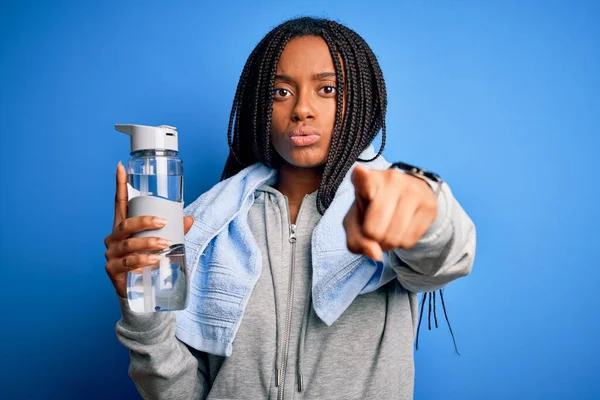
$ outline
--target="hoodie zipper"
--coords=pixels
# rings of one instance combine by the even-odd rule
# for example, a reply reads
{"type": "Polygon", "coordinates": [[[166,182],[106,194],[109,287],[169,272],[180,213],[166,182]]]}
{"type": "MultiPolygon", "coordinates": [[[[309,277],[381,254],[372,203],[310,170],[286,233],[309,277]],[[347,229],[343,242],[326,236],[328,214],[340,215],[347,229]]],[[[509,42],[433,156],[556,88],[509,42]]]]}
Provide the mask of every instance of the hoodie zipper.
{"type": "MultiPolygon", "coordinates": [[[[278,385],[278,391],[277,400],[283,400],[284,393],[285,379],[289,352],[289,348],[291,324],[292,312],[294,293],[294,276],[296,252],[296,241],[297,225],[290,223],[289,226],[289,236],[288,240],[291,245],[291,261],[288,294],[286,312],[286,323],[284,335],[283,354],[283,361],[281,366],[278,366],[276,387],[278,385]]],[[[304,202],[304,200],[300,206],[296,220],[298,221],[304,202]]],[[[289,212],[289,202],[288,204],[288,221],[292,222],[289,212]]]]}

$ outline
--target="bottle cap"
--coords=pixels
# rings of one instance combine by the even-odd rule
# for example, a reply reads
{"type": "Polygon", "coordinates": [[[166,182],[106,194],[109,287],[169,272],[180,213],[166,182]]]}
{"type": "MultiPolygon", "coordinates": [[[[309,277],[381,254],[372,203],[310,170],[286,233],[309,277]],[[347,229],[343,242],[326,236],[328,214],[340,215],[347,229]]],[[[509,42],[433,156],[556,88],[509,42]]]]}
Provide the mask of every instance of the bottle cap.
{"type": "Polygon", "coordinates": [[[178,138],[176,128],[169,125],[151,126],[128,124],[116,124],[115,129],[120,132],[130,135],[131,139],[131,153],[142,150],[169,150],[178,151],[178,138]]]}

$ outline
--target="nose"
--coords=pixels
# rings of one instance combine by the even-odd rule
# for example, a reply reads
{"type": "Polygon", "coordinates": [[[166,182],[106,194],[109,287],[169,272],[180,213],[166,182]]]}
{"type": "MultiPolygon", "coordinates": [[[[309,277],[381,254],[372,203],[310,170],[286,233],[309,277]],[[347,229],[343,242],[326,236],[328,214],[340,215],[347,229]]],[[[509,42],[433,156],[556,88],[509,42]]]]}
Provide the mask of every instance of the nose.
{"type": "Polygon", "coordinates": [[[315,111],[312,102],[312,98],[310,93],[304,91],[296,97],[296,102],[293,109],[292,120],[295,122],[314,119],[315,115],[315,111]]]}

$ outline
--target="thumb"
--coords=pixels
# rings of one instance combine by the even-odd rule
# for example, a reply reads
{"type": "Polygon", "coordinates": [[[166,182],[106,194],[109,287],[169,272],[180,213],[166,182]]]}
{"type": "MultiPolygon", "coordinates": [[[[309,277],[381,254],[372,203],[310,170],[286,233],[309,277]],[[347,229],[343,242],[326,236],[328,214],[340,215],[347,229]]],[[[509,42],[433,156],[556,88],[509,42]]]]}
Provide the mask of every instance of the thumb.
{"type": "Polygon", "coordinates": [[[350,208],[344,219],[344,227],[346,232],[347,244],[348,248],[352,253],[359,254],[363,254],[372,259],[382,261],[382,250],[379,243],[365,236],[362,232],[361,223],[362,225],[362,218],[355,202],[350,208]]]}
{"type": "Polygon", "coordinates": [[[192,225],[194,221],[194,218],[191,216],[187,216],[185,217],[184,218],[184,234],[187,234],[191,228],[192,225]]]}

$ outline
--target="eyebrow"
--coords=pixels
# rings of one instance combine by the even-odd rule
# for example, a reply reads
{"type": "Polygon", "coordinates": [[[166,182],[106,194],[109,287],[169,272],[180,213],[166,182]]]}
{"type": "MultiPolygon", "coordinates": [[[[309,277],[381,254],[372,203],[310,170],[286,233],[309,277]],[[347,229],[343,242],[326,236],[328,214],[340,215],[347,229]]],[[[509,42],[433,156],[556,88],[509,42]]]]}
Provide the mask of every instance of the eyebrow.
{"type": "Polygon", "coordinates": [[[313,75],[313,79],[316,80],[322,80],[326,79],[335,78],[336,77],[336,73],[334,72],[323,72],[313,75]]]}
{"type": "MultiPolygon", "coordinates": [[[[321,72],[313,75],[313,80],[323,80],[327,79],[336,78],[336,73],[334,72],[321,72]]],[[[282,74],[279,74],[275,75],[275,80],[279,80],[289,82],[293,82],[294,80],[293,78],[288,75],[282,74]]]]}

